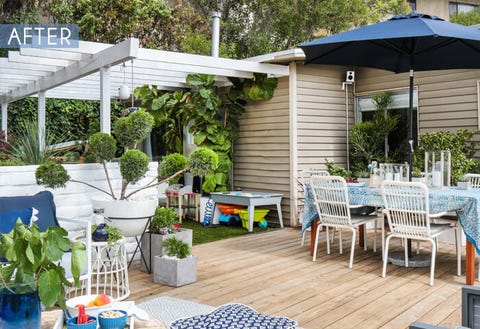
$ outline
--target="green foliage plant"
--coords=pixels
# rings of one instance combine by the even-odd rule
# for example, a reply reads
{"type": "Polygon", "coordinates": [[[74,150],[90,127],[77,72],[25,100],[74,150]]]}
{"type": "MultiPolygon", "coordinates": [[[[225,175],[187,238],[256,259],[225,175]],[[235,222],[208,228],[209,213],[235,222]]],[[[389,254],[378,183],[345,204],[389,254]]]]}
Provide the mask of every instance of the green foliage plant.
{"type": "Polygon", "coordinates": [[[54,134],[48,131],[44,134],[39,134],[37,122],[31,120],[27,120],[13,130],[14,137],[10,143],[10,148],[6,151],[9,159],[17,163],[27,164],[25,165],[39,164],[43,163],[51,159],[58,153],[47,147],[41,147],[55,144],[61,139],[54,134]],[[44,144],[40,144],[43,139],[44,144]]]}
{"type": "Polygon", "coordinates": [[[218,155],[219,160],[217,169],[213,172],[208,173],[204,178],[202,189],[206,192],[219,191],[227,191],[230,187],[229,177],[233,164],[232,160],[233,156],[232,145],[238,138],[239,119],[245,111],[245,106],[248,101],[259,101],[271,98],[277,85],[277,79],[260,74],[255,74],[253,79],[246,79],[230,78],[232,86],[220,93],[215,86],[214,76],[202,74],[189,74],[186,79],[186,83],[192,90],[169,92],[159,90],[154,86],[145,85],[135,90],[135,95],[142,99],[142,106],[154,115],[157,125],[163,124],[167,126],[166,136],[168,149],[172,152],[182,153],[183,149],[183,126],[189,126],[189,132],[193,134],[195,145],[209,148],[215,151],[218,155]]]}
{"type": "Polygon", "coordinates": [[[479,143],[472,139],[480,133],[476,130],[459,129],[455,134],[447,131],[442,131],[422,134],[419,138],[419,146],[415,149],[414,160],[414,167],[423,168],[424,166],[424,156],[426,151],[441,150],[450,150],[451,158],[451,183],[454,184],[462,174],[477,172],[480,168],[479,161],[474,158],[476,147],[479,143]]]}
{"type": "MultiPolygon", "coordinates": [[[[158,170],[159,177],[165,178],[171,175],[170,173],[179,171],[186,167],[187,163],[186,157],[178,153],[172,153],[167,156],[162,157],[162,160],[159,165],[158,170]]],[[[169,184],[177,184],[180,177],[178,176],[170,180],[169,184]]]]}
{"type": "Polygon", "coordinates": [[[182,240],[176,238],[176,237],[172,237],[167,239],[162,242],[162,245],[165,249],[165,254],[170,257],[175,257],[179,259],[183,259],[191,255],[191,248],[188,243],[182,241],[182,240]]]}
{"type": "Polygon", "coordinates": [[[49,227],[45,232],[41,232],[35,222],[25,226],[20,218],[11,232],[1,235],[0,242],[0,257],[9,260],[0,264],[0,287],[9,289],[14,284],[27,284],[32,291],[38,289],[40,300],[45,306],[50,307],[57,303],[60,307],[65,308],[65,287],[79,286],[79,278],[81,270],[88,260],[84,243],[70,241],[66,230],[60,227],[49,227]],[[70,250],[72,251],[71,264],[71,270],[74,280],[73,284],[66,279],[65,270],[59,263],[64,253],[70,250]]]}
{"type": "Polygon", "coordinates": [[[335,176],[340,176],[346,179],[352,177],[352,172],[342,167],[335,165],[335,163],[333,162],[328,161],[328,159],[325,159],[327,168],[327,172],[328,171],[330,175],[335,176]]]}
{"type": "Polygon", "coordinates": [[[174,224],[179,223],[179,217],[173,208],[169,207],[165,207],[159,206],[156,210],[154,215],[150,223],[149,230],[150,234],[168,234],[172,233],[176,231],[174,224]]]}
{"type": "Polygon", "coordinates": [[[354,173],[354,176],[357,178],[369,178],[370,176],[370,171],[366,169],[362,170],[359,170],[354,173]]]}
{"type": "Polygon", "coordinates": [[[391,102],[391,95],[387,92],[383,92],[375,95],[371,98],[377,108],[372,121],[358,122],[350,128],[350,161],[353,172],[366,169],[373,159],[383,163],[386,158],[385,151],[385,140],[391,132],[395,130],[398,124],[398,118],[389,114],[386,110],[391,102]]]}

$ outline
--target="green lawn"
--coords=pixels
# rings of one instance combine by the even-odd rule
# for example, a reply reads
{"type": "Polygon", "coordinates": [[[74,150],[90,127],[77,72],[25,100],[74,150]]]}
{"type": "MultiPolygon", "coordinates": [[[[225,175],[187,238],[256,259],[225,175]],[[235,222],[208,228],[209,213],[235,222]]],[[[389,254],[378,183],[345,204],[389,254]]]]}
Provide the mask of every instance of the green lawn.
{"type": "Polygon", "coordinates": [[[241,225],[237,226],[218,225],[214,225],[209,227],[204,227],[202,223],[193,221],[194,220],[186,219],[182,221],[181,227],[188,228],[193,230],[193,245],[197,245],[200,244],[219,240],[243,235],[248,234],[252,234],[261,232],[265,232],[274,228],[269,227],[265,228],[255,227],[252,233],[249,233],[247,229],[244,229],[241,225]]]}

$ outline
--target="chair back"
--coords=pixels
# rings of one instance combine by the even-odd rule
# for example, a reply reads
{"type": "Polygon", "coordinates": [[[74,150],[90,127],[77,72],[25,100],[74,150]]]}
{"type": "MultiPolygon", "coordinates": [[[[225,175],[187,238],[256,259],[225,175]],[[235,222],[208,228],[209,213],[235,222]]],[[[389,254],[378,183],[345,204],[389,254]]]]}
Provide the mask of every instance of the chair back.
{"type": "Polygon", "coordinates": [[[310,184],[310,178],[313,176],[328,176],[330,175],[328,171],[324,170],[315,169],[312,169],[308,170],[303,170],[301,173],[301,182],[303,186],[303,190],[306,191],[306,186],[310,184]]]}
{"type": "Polygon", "coordinates": [[[430,235],[429,203],[428,200],[428,189],[424,183],[416,182],[407,182],[383,181],[381,185],[382,195],[391,233],[397,236],[414,239],[424,237],[430,235]]]}
{"type": "Polygon", "coordinates": [[[476,174],[470,173],[469,174],[465,174],[465,177],[470,181],[473,188],[480,188],[480,174],[476,174]]]}
{"type": "Polygon", "coordinates": [[[314,175],[310,177],[310,182],[320,222],[322,224],[343,226],[348,225],[352,225],[351,221],[349,203],[347,185],[345,179],[339,176],[326,176],[314,175]]]}

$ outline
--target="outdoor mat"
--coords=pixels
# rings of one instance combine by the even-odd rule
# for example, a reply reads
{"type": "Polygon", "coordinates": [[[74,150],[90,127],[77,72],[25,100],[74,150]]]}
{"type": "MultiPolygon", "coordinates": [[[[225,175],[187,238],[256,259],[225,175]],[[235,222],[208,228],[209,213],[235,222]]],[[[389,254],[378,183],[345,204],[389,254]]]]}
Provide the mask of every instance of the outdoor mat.
{"type": "Polygon", "coordinates": [[[137,305],[137,307],[146,311],[153,317],[167,324],[175,320],[182,318],[195,316],[208,313],[216,309],[215,307],[186,300],[165,296],[155,298],[137,305]]]}
{"type": "Polygon", "coordinates": [[[259,313],[250,307],[242,304],[235,303],[231,304],[227,304],[219,307],[209,313],[186,318],[179,319],[169,324],[172,329],[190,329],[194,328],[211,329],[218,329],[223,328],[234,329],[292,329],[296,328],[297,323],[289,318],[264,315],[259,313]]]}

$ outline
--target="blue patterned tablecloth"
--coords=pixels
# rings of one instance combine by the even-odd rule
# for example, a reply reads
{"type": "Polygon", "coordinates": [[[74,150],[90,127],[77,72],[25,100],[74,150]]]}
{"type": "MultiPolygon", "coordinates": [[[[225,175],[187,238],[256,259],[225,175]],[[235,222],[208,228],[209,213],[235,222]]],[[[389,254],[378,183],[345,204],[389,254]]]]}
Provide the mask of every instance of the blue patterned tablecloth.
{"type": "MultiPolygon", "coordinates": [[[[456,211],[459,220],[467,239],[476,247],[477,253],[480,253],[480,189],[460,190],[456,188],[451,188],[447,189],[429,189],[429,204],[431,213],[437,213],[449,211],[456,211]]],[[[383,201],[380,188],[371,188],[363,186],[349,186],[348,188],[350,205],[365,205],[377,207],[383,207],[383,201]]],[[[317,218],[317,212],[310,186],[307,186],[305,198],[305,203],[302,221],[302,233],[309,227],[314,219],[317,218]]]]}

